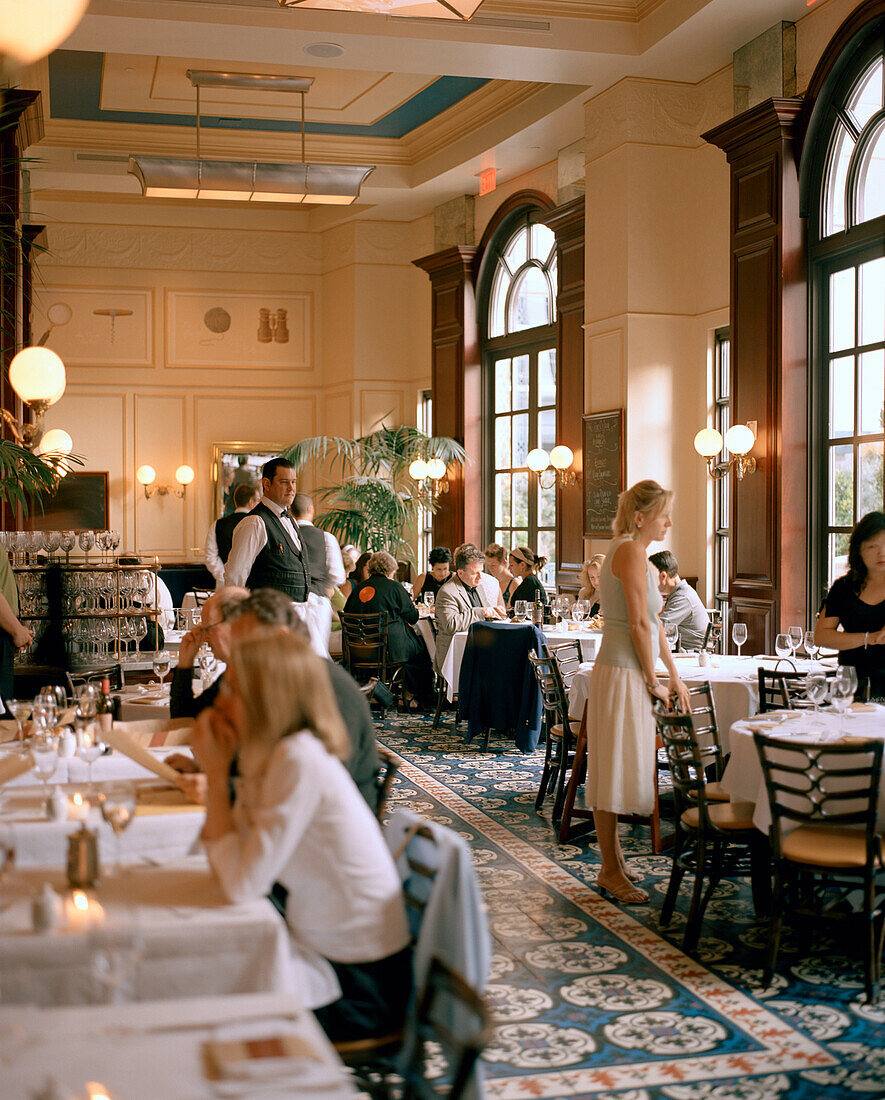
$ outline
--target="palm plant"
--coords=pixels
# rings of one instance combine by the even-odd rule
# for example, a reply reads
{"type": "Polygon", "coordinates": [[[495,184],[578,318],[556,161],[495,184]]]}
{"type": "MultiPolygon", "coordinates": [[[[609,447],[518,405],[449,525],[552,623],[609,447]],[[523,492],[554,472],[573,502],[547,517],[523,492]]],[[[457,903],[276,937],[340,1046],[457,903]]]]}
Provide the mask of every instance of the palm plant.
{"type": "Polygon", "coordinates": [[[0,439],[0,501],[14,507],[18,505],[27,513],[31,505],[40,503],[54,492],[58,484],[58,467],[69,471],[72,465],[83,465],[82,457],[75,455],[62,455],[54,453],[41,457],[15,442],[0,439]]]}
{"type": "Polygon", "coordinates": [[[329,463],[330,474],[339,466],[343,480],[322,488],[318,495],[331,506],[316,521],[317,525],[334,534],[343,544],[350,543],[373,551],[385,550],[395,557],[414,561],[414,552],[407,539],[407,532],[417,527],[422,510],[437,511],[438,503],[427,482],[416,482],[409,475],[409,466],[417,458],[438,458],[448,465],[465,463],[466,452],[459,442],[447,437],[431,437],[415,428],[407,426],[388,427],[383,425],[375,431],[354,439],[331,436],[318,436],[305,439],[287,449],[283,455],[299,470],[308,462],[329,463]]]}

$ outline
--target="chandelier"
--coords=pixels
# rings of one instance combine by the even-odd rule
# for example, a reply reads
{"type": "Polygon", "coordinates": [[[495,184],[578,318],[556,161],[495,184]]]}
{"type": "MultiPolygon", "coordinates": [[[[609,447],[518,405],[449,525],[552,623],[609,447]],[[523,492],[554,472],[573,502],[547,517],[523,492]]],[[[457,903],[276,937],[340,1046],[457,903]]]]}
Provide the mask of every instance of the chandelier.
{"type": "Polygon", "coordinates": [[[305,95],[313,83],[311,78],[187,70],[187,76],[196,90],[196,159],[153,156],[130,156],[128,171],[138,179],[146,197],[186,198],[287,203],[307,203],[349,205],[358,197],[362,183],[375,166],[360,166],[307,163],[305,153],[305,95]],[[301,162],[292,164],[202,159],[200,151],[200,88],[205,86],[293,92],[301,95],[301,162]]]}

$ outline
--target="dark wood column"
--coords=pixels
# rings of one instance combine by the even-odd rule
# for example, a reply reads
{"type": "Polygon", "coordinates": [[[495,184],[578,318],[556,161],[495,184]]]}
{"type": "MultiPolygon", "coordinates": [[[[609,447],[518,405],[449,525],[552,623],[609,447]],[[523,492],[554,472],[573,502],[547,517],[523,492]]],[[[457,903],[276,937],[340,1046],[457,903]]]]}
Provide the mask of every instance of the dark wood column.
{"type": "Polygon", "coordinates": [[[582,420],[584,409],[584,383],[585,199],[581,197],[544,214],[543,221],[555,234],[557,245],[558,288],[557,307],[557,421],[556,442],[569,446],[575,454],[574,467],[577,479],[574,485],[557,489],[557,566],[556,585],[577,590],[580,586],[579,575],[583,560],[582,420]]]}
{"type": "Polygon", "coordinates": [[[477,250],[471,246],[456,246],[414,261],[415,265],[426,271],[431,279],[432,307],[432,357],[433,433],[452,437],[464,445],[470,462],[464,469],[448,471],[449,492],[439,497],[440,506],[433,520],[433,544],[454,548],[467,540],[478,544],[482,538],[482,388],[472,264],[477,250]]]}
{"type": "MultiPolygon", "coordinates": [[[[22,404],[8,383],[7,374],[10,362],[22,345],[22,329],[24,306],[22,298],[23,258],[20,218],[20,165],[22,151],[42,137],[42,118],[39,112],[39,92],[16,89],[0,90],[0,405],[20,420],[24,411],[22,404]]],[[[6,530],[14,529],[15,517],[12,509],[3,503],[0,524],[6,530]]],[[[9,432],[1,425],[0,430],[8,438],[9,432]]]]}
{"type": "Polygon", "coordinates": [[[773,652],[774,634],[790,625],[805,625],[809,618],[807,570],[808,516],[807,456],[808,408],[805,226],[799,215],[798,171],[794,151],[793,127],[802,106],[801,98],[770,99],[702,136],[725,151],[731,170],[731,250],[732,422],[757,422],[756,473],[734,481],[729,593],[734,617],[748,625],[747,651],[773,652]]]}

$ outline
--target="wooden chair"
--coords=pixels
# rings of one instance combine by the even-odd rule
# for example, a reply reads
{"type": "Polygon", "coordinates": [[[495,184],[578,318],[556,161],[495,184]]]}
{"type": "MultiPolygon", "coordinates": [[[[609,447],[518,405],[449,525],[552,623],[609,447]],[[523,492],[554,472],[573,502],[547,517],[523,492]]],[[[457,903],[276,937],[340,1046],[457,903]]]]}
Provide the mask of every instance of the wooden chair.
{"type": "Polygon", "coordinates": [[[669,711],[659,700],[654,707],[656,727],[666,752],[676,800],[677,819],[670,878],[661,913],[661,924],[670,924],[681,882],[687,870],[694,875],[694,885],[682,949],[691,954],[696,948],[705,909],[720,879],[725,875],[746,875],[748,858],[752,863],[752,878],[756,888],[757,909],[765,909],[764,872],[767,868],[767,847],[764,836],[755,828],[752,818],[754,808],[751,803],[721,803],[708,801],[706,769],[716,764],[717,754],[701,745],[695,732],[691,715],[669,711]]]}
{"type": "Polygon", "coordinates": [[[549,650],[550,654],[554,657],[567,695],[574,676],[580,669],[582,661],[581,643],[576,640],[570,640],[549,650]]]}
{"type": "Polygon", "coordinates": [[[380,680],[399,700],[402,706],[403,694],[403,663],[393,663],[389,657],[387,634],[388,630],[388,612],[357,614],[341,612],[342,642],[343,663],[355,680],[362,682],[374,678],[380,680]]]}
{"type": "Polygon", "coordinates": [[[573,759],[576,736],[572,730],[568,712],[568,707],[555,657],[529,654],[528,658],[539,687],[544,715],[545,741],[545,754],[538,794],[535,803],[535,812],[540,812],[549,787],[555,786],[556,791],[552,820],[555,825],[561,818],[565,792],[565,778],[569,756],[573,759]]]}
{"type": "Polygon", "coordinates": [[[759,712],[763,713],[771,710],[794,709],[800,686],[805,680],[805,674],[792,670],[774,670],[758,667],[759,712]]]}
{"type": "Polygon", "coordinates": [[[376,743],[376,749],[381,763],[375,778],[375,784],[378,795],[375,813],[378,820],[382,821],[390,789],[399,769],[399,761],[390,753],[380,745],[376,743]]]}
{"type": "Polygon", "coordinates": [[[881,904],[877,905],[877,874],[885,868],[885,845],[875,829],[882,768],[884,741],[856,739],[849,744],[794,741],[767,737],[756,731],[754,738],[765,780],[771,815],[769,835],[774,861],[774,901],[762,982],[770,984],[776,964],[785,909],[820,920],[821,915],[843,920],[857,915],[846,911],[852,893],[860,892],[863,929],[865,986],[868,1003],[875,1003],[879,994],[884,923],[881,904]]]}
{"type": "Polygon", "coordinates": [[[705,766],[707,779],[706,788],[706,799],[712,802],[728,802],[731,798],[721,784],[721,780],[725,765],[725,755],[722,749],[711,686],[708,680],[687,685],[695,737],[703,755],[708,762],[705,766]]]}
{"type": "Polygon", "coordinates": [[[200,607],[213,595],[213,590],[207,589],[200,589],[194,588],[192,590],[197,606],[200,607]]]}

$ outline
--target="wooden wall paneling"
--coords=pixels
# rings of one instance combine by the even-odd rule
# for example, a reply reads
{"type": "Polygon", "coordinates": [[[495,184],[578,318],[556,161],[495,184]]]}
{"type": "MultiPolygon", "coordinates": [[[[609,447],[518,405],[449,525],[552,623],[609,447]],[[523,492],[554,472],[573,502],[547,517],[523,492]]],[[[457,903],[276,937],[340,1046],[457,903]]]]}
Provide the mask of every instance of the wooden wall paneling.
{"type": "Polygon", "coordinates": [[[453,548],[470,538],[481,539],[482,465],[482,425],[481,376],[472,267],[476,251],[474,247],[456,246],[414,261],[415,265],[427,272],[431,281],[432,309],[431,326],[432,356],[433,434],[450,436],[465,446],[472,461],[461,471],[449,471],[449,492],[440,497],[440,506],[433,519],[433,539],[435,544],[453,548]]]}
{"type": "Polygon", "coordinates": [[[556,235],[558,276],[557,317],[557,424],[556,441],[570,447],[575,455],[573,468],[577,475],[575,484],[557,489],[557,518],[556,522],[557,558],[556,584],[571,590],[580,587],[579,575],[583,560],[582,420],[584,409],[584,327],[585,281],[585,200],[582,196],[543,215],[543,221],[556,235]]]}
{"type": "Polygon", "coordinates": [[[756,473],[734,482],[729,593],[734,617],[747,622],[749,651],[773,651],[774,634],[788,625],[808,623],[807,586],[807,485],[808,393],[804,226],[799,216],[798,176],[792,133],[802,105],[799,98],[768,100],[702,136],[725,151],[731,170],[731,253],[732,385],[734,422],[757,421],[756,473]]]}

